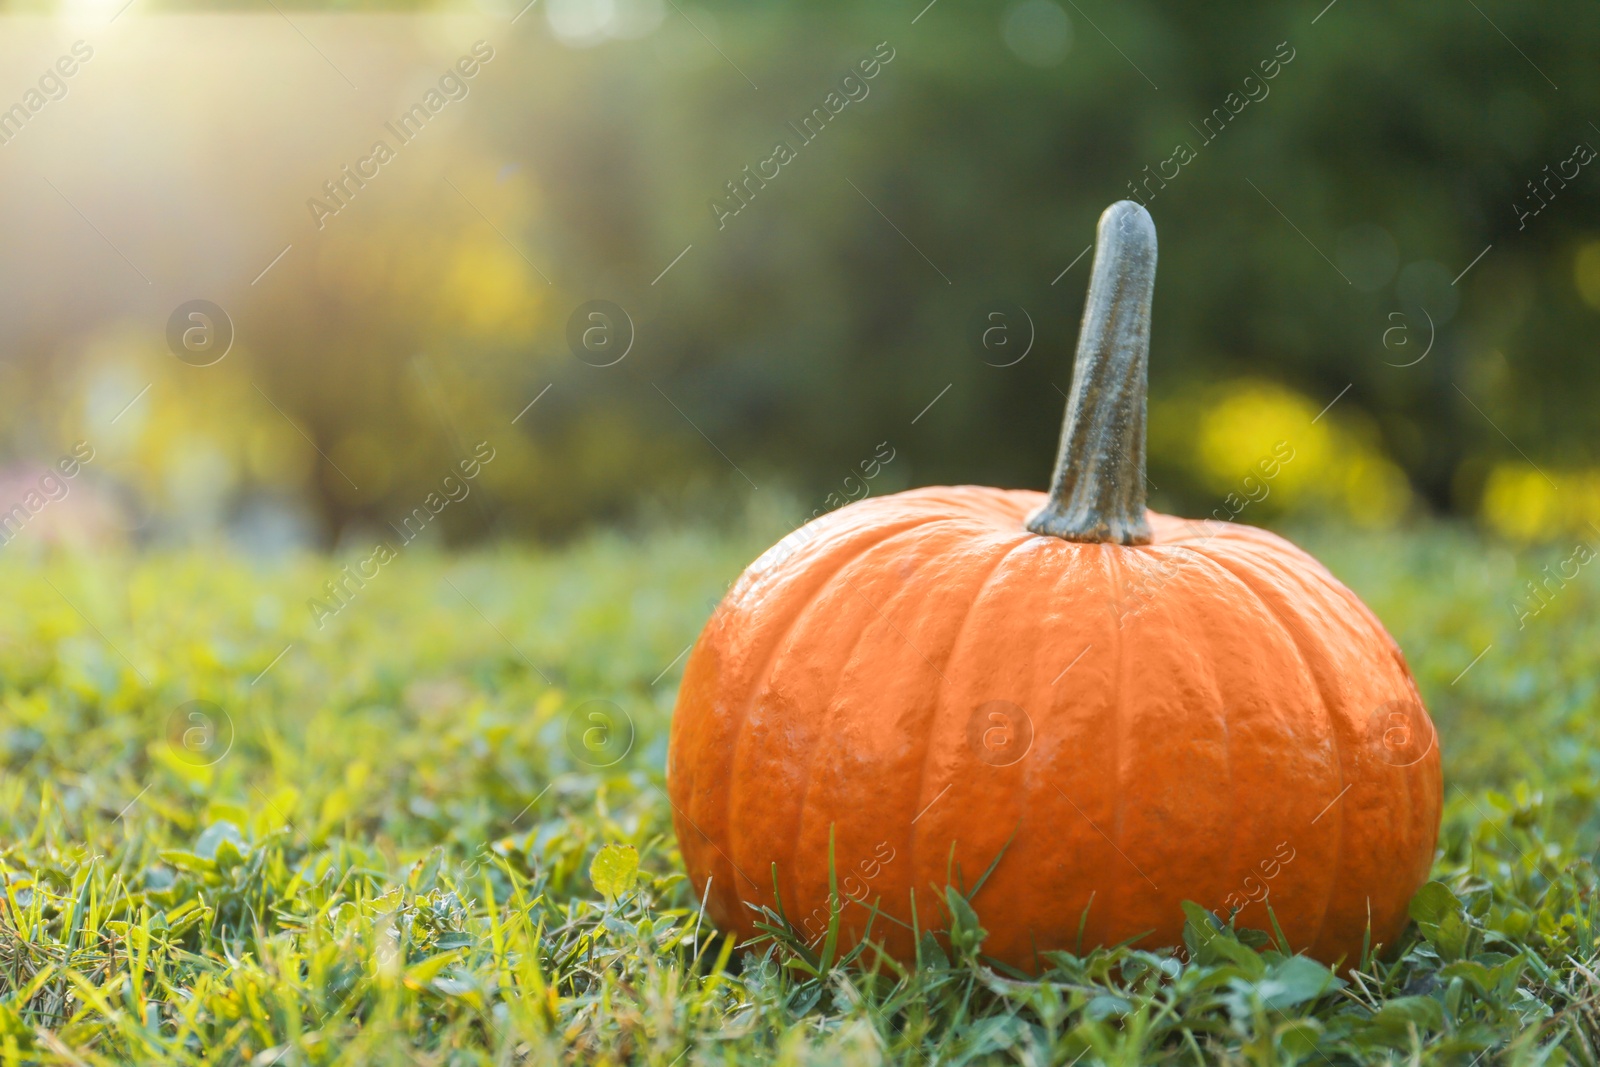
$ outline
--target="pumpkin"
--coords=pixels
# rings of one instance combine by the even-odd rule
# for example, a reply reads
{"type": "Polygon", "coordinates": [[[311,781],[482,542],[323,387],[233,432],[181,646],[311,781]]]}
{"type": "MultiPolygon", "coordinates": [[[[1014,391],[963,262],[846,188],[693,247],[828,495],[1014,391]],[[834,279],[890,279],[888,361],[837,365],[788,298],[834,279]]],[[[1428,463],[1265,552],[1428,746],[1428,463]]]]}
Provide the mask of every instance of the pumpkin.
{"type": "Polygon", "coordinates": [[[1049,493],[970,486],[924,488],[853,503],[811,522],[751,564],[709,619],[687,663],[671,727],[668,774],[677,840],[696,893],[719,928],[753,935],[759,907],[778,908],[804,939],[821,938],[834,911],[846,945],[868,936],[894,958],[914,958],[916,936],[947,922],[945,886],[967,893],[988,934],[983,954],[1036,974],[1044,952],[1132,942],[1142,949],[1182,945],[1185,900],[1259,930],[1277,923],[1293,948],[1329,963],[1359,964],[1365,943],[1395,946],[1434,853],[1442,791],[1437,738],[1400,649],[1372,613],[1311,556],[1271,532],[1229,522],[1183,520],[1145,510],[1145,432],[1148,337],[1156,252],[1154,223],[1142,206],[1123,200],[1102,214],[1057,464],[1049,493]]]}

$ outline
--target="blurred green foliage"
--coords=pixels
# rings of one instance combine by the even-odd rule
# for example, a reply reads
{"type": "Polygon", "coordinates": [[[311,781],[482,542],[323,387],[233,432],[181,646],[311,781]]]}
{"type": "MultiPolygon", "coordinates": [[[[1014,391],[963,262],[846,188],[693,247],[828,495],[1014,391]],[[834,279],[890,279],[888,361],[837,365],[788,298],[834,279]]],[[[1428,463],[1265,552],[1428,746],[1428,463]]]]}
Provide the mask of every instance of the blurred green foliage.
{"type": "Polygon", "coordinates": [[[1593,1063],[1599,1034],[1595,865],[1600,735],[1594,660],[1600,605],[1592,578],[1568,583],[1523,627],[1508,608],[1526,575],[1509,551],[1451,529],[1353,536],[1329,530],[1309,543],[1395,630],[1441,733],[1447,790],[1435,879],[1413,902],[1414,926],[1389,956],[1336,979],[1321,964],[1277,952],[1263,932],[1227,932],[1195,909],[1187,961],[1130,947],[1054,955],[1043,981],[1021,981],[982,959],[985,895],[949,896],[916,970],[813,952],[774,915],[772,939],[737,948],[702,921],[676,852],[662,774],[672,694],[686,645],[731,576],[782,528],[757,518],[730,535],[593,536],[563,551],[402,555],[322,629],[309,626],[304,606],[332,566],[323,556],[261,564],[224,554],[56,555],[42,569],[0,559],[14,609],[0,618],[0,1056],[15,1063],[927,1063],[1593,1063]],[[573,734],[605,700],[631,743],[614,762],[573,734]]]}
{"type": "MultiPolygon", "coordinates": [[[[1592,168],[1552,181],[1581,141],[1600,145],[1600,25],[1588,5],[1299,3],[1015,2],[543,0],[530,10],[508,2],[431,6],[464,21],[421,20],[417,34],[457,52],[477,34],[499,50],[460,112],[466,133],[447,158],[404,158],[425,191],[366,193],[323,232],[308,230],[301,205],[314,181],[282,189],[302,242],[268,280],[225,298],[241,330],[236,400],[221,407],[242,452],[282,449],[293,461],[234,459],[240,486],[282,487],[311,500],[323,535],[390,522],[474,441],[490,437],[507,457],[484,508],[446,517],[453,540],[503,533],[559,534],[656,505],[694,510],[777,483],[819,503],[884,440],[900,454],[887,486],[967,482],[1042,487],[1054,452],[1096,216],[1109,202],[1136,192],[1156,217],[1161,243],[1151,364],[1153,504],[1208,515],[1279,439],[1325,459],[1300,469],[1314,492],[1262,501],[1256,516],[1328,511],[1380,525],[1419,508],[1481,516],[1521,539],[1600,520],[1591,410],[1600,396],[1600,201],[1592,168]],[[568,320],[597,298],[627,310],[637,337],[625,361],[597,368],[572,354],[568,320]],[[893,56],[810,144],[793,130],[885,41],[893,56]],[[243,443],[247,425],[278,420],[249,391],[248,375],[350,476],[340,476],[279,421],[277,446],[243,443]],[[729,217],[729,183],[762,166],[782,139],[796,151],[771,180],[743,185],[749,204],[729,217]],[[994,310],[1006,309],[1009,348],[980,343],[994,310]],[[1277,404],[1264,415],[1232,401],[1264,395],[1277,404]],[[1263,418],[1281,430],[1249,436],[1263,418]]],[[[71,331],[21,352],[20,394],[51,398],[79,344],[71,331]]],[[[288,7],[335,61],[349,62],[351,26],[316,12],[417,9],[372,3],[288,7]]],[[[169,383],[168,425],[218,403],[192,376],[169,383]]],[[[164,305],[124,334],[163,361],[164,305]]],[[[374,121],[313,169],[330,176],[380,129],[374,121]]],[[[139,0],[152,25],[194,5],[139,0]]],[[[167,478],[145,471],[153,509],[167,478]]]]}

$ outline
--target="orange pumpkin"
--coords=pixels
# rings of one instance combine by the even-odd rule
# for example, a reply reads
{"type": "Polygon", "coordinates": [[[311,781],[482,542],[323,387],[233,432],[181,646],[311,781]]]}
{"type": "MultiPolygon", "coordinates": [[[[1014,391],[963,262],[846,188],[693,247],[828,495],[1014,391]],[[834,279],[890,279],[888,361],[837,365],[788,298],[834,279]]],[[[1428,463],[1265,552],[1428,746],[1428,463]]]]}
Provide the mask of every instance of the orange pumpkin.
{"type": "Polygon", "coordinates": [[[1145,510],[1144,445],[1149,311],[1156,256],[1154,225],[1143,208],[1125,200],[1103,214],[1059,458],[1050,494],[970,486],[927,488],[856,502],[817,520],[766,553],[746,571],[707,623],[688,662],[672,725],[668,775],[678,841],[696,892],[719,927],[749,935],[757,916],[744,902],[775,907],[774,877],[787,918],[807,935],[821,935],[835,909],[848,945],[866,930],[895,957],[911,958],[913,910],[920,930],[941,926],[946,884],[972,885],[1000,857],[973,902],[989,935],[982,951],[1012,966],[1037,972],[1041,952],[1134,940],[1143,948],[1181,945],[1185,899],[1258,929],[1270,929],[1268,905],[1292,946],[1326,962],[1359,963],[1364,937],[1393,947],[1432,860],[1442,798],[1437,739],[1400,650],[1369,610],[1313,558],[1275,534],[1238,524],[1177,519],[1145,510]],[[830,896],[830,836],[839,895],[830,896]]]}

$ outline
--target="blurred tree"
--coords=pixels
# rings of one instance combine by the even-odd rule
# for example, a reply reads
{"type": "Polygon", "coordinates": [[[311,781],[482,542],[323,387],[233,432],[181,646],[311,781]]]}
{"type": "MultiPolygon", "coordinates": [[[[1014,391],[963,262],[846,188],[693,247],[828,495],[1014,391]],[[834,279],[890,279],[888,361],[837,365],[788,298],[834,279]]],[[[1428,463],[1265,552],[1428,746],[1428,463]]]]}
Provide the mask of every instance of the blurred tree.
{"type": "MultiPolygon", "coordinates": [[[[1054,452],[1096,215],[1113,200],[1136,194],[1155,215],[1162,243],[1153,343],[1152,477],[1158,506],[1206,515],[1274,444],[1254,431],[1271,424],[1308,460],[1293,478],[1340,489],[1282,493],[1259,511],[1325,509],[1384,522],[1414,506],[1473,514],[1528,498],[1517,471],[1584,486],[1598,464],[1590,412],[1600,395],[1600,361],[1591,358],[1600,306],[1600,180],[1578,146],[1600,145],[1600,20],[1575,0],[1545,6],[1234,2],[1222,6],[1034,0],[978,5],[914,1],[548,0],[512,22],[522,4],[448,6],[517,57],[477,88],[461,152],[411,164],[437,174],[314,239],[315,269],[248,294],[249,347],[264,386],[351,478],[322,463],[313,488],[329,533],[403,514],[471,442],[505,443],[482,509],[451,517],[452,537],[521,531],[553,535],[700,487],[733,499],[785,483],[818,506],[886,440],[898,456],[873,491],[943,481],[1042,487],[1054,452]],[[572,316],[594,299],[622,307],[633,348],[614,366],[572,348],[572,316]],[[1224,433],[1219,417],[1261,425],[1224,433]]],[[[407,11],[411,5],[350,3],[299,7],[407,11]]]]}

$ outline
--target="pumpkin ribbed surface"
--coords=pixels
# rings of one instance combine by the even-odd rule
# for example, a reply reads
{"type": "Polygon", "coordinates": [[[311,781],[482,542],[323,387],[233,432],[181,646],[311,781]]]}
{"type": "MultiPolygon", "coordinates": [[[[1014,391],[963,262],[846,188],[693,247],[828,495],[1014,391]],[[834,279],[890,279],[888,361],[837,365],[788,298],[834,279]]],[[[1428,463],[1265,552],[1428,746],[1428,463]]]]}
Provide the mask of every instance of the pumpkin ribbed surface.
{"type": "Polygon", "coordinates": [[[692,883],[719,927],[751,935],[755,916],[743,901],[773,906],[773,867],[787,917],[809,934],[827,926],[831,831],[847,943],[861,935],[876,904],[872,935],[898,957],[911,958],[912,894],[922,930],[945,923],[939,894],[947,883],[971,887],[1004,849],[1000,862],[973,902],[989,935],[984,953],[1032,971],[1039,952],[1139,939],[1140,948],[1181,944],[1183,899],[1223,913],[1241,902],[1240,925],[1269,930],[1268,904],[1293,947],[1326,961],[1358,962],[1370,915],[1372,941],[1394,944],[1431,861],[1442,797],[1438,746],[1403,657],[1375,617],[1313,558],[1262,529],[1149,514],[1150,545],[1085,544],[1029,533],[1024,524],[1046,499],[1039,492],[957,487],[924,489],[855,503],[815,522],[753,563],[708,622],[688,661],[672,725],[668,775],[678,839],[692,883]]]}

